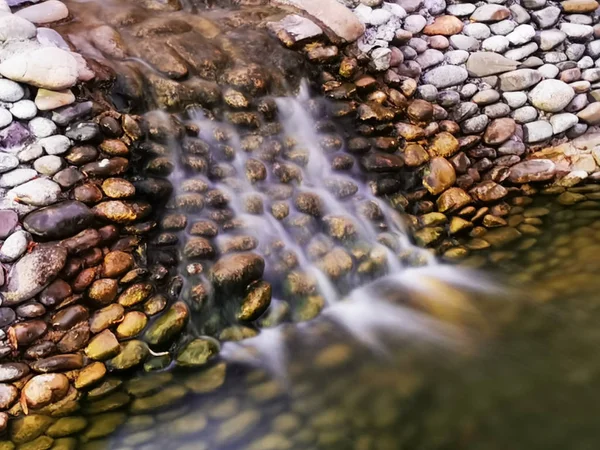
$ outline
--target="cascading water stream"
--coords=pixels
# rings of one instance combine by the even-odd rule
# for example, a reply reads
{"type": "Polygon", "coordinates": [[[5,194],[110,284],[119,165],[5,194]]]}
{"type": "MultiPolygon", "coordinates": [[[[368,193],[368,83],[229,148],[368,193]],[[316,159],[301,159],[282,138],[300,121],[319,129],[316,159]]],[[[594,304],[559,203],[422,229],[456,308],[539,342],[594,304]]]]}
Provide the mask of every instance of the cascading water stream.
{"type": "MultiPolygon", "coordinates": [[[[348,217],[355,226],[357,238],[367,243],[371,248],[384,252],[386,274],[363,285],[357,284],[345,295],[341,294],[334,283],[320,267],[311,261],[306,249],[298,243],[282,223],[270,214],[259,215],[249,214],[245,211],[243,198],[254,194],[267,203],[268,197],[244,176],[236,178],[235,183],[217,182],[211,187],[226,193],[229,205],[248,231],[258,239],[258,252],[265,252],[271,242],[280,241],[288,251],[293,252],[297,259],[297,268],[313,278],[319,295],[325,299],[326,307],[323,318],[337,324],[354,338],[377,354],[385,355],[387,351],[384,341],[390,337],[397,338],[411,336],[423,341],[457,349],[465,343],[465,335],[459,328],[403,304],[403,300],[391,302],[382,295],[381,286],[398,291],[400,297],[414,291],[431,298],[441,295],[440,291],[428,286],[428,281],[439,278],[440,282],[461,285],[472,290],[482,289],[482,285],[453,268],[439,266],[431,253],[412,244],[397,212],[363,188],[358,196],[361,200],[372,202],[380,208],[388,231],[397,241],[396,251],[378,242],[377,228],[358,212],[351,202],[336,198],[327,187],[327,181],[345,178],[331,171],[329,162],[320,146],[314,120],[310,115],[306,104],[310,99],[307,84],[303,83],[297,97],[276,98],[280,121],[286,138],[291,138],[308,152],[308,160],[302,169],[298,191],[315,193],[323,202],[327,214],[348,217]],[[423,265],[420,269],[403,265],[398,254],[407,252],[423,265]]],[[[283,383],[287,383],[286,372],[286,352],[283,325],[272,329],[263,330],[258,336],[239,342],[226,342],[220,355],[227,360],[260,366],[268,370],[283,383]]],[[[229,138],[228,144],[234,148],[235,154],[232,164],[238,174],[244,173],[248,157],[241,144],[241,139],[236,129],[228,126],[229,138]]],[[[192,120],[200,129],[200,137],[210,141],[214,127],[223,125],[206,118],[199,111],[193,114],[192,120]]],[[[177,187],[183,179],[179,166],[170,177],[177,187]]],[[[310,334],[311,324],[300,324],[297,329],[310,334]]]]}

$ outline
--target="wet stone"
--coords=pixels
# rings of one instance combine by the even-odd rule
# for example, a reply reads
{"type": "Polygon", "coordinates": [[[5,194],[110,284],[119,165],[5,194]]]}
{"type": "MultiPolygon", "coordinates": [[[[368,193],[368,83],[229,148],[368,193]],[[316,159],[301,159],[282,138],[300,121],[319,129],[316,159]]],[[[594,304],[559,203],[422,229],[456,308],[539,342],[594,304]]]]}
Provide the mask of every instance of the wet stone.
{"type": "Polygon", "coordinates": [[[189,343],[180,351],[176,357],[176,361],[179,366],[186,367],[197,367],[205,365],[211,359],[217,355],[219,351],[219,347],[216,340],[205,338],[207,339],[198,338],[200,339],[195,339],[189,343]]]}
{"type": "Polygon", "coordinates": [[[137,340],[129,340],[121,345],[120,353],[115,357],[107,361],[106,365],[109,370],[127,370],[140,365],[146,360],[149,354],[149,350],[147,346],[144,342],[137,340]]]}
{"type": "Polygon", "coordinates": [[[176,337],[186,325],[189,317],[189,311],[186,305],[180,301],[174,304],[164,313],[149,326],[144,335],[144,339],[151,345],[157,346],[166,344],[176,337]]]}
{"type": "Polygon", "coordinates": [[[35,235],[47,239],[60,239],[68,237],[77,233],[88,227],[91,223],[93,219],[93,215],[89,208],[80,202],[74,201],[66,201],[42,208],[29,214],[24,218],[23,223],[26,230],[35,235]]]}

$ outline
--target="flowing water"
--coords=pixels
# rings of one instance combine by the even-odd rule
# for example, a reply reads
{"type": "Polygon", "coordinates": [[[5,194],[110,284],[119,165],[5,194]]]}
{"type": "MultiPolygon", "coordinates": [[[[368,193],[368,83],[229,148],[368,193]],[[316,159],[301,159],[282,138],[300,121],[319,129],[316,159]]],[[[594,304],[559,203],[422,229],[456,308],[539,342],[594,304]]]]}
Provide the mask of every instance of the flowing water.
{"type": "MultiPolygon", "coordinates": [[[[344,119],[328,122],[335,113],[335,102],[319,97],[302,78],[314,79],[314,74],[258,26],[275,13],[267,8],[210,8],[189,1],[183,11],[140,12],[132,2],[75,2],[67,2],[78,21],[61,30],[83,52],[95,56],[118,74],[111,96],[119,107],[150,116],[166,130],[172,126],[169,109],[207,146],[212,167],[219,171],[196,170],[185,148],[192,138],[161,138],[161,147],[173,166],[167,175],[174,187],[173,199],[187,194],[192,179],[223,197],[231,232],[214,240],[223,249],[235,238],[267,260],[264,279],[273,286],[273,300],[259,327],[238,327],[225,299],[210,291],[194,308],[194,335],[222,338],[221,353],[206,370],[169,368],[108,379],[88,395],[81,412],[91,424],[77,438],[81,448],[253,450],[318,449],[593,449],[600,439],[597,429],[600,327],[600,286],[596,273],[600,268],[600,206],[595,185],[580,190],[586,201],[565,208],[549,196],[540,196],[524,212],[538,220],[539,235],[507,248],[479,252],[460,265],[445,264],[412,243],[401,213],[385,198],[373,196],[369,180],[358,166],[335,172],[323,143],[333,141],[333,152],[339,154],[352,133],[344,119]],[[190,90],[198,73],[179,73],[175,63],[159,50],[143,52],[145,38],[153,36],[153,44],[176,38],[150,21],[168,16],[171,28],[188,30],[182,21],[191,23],[198,42],[190,41],[186,51],[202,59],[209,53],[225,66],[237,57],[269,74],[269,88],[257,87],[256,103],[266,99],[278,110],[275,120],[255,126],[264,131],[257,147],[267,152],[268,142],[282,142],[270,162],[272,170],[262,182],[253,182],[244,176],[255,155],[248,129],[253,117],[229,114],[206,102],[206,91],[177,91],[184,83],[190,90]],[[297,209],[304,211],[280,221],[267,211],[279,206],[277,173],[290,178],[297,209]],[[124,48],[100,46],[99,29],[109,23],[121,32],[124,48]],[[166,90],[178,101],[170,103],[162,96],[166,90]],[[333,136],[344,136],[339,145],[333,136]]],[[[178,265],[186,293],[196,285],[209,285],[205,273],[184,257],[178,265]]],[[[206,211],[187,210],[173,201],[160,214],[184,212],[190,221],[206,219],[206,211]]],[[[194,237],[181,230],[171,246],[179,253],[194,237]]],[[[194,71],[212,70],[204,61],[194,71]]]]}

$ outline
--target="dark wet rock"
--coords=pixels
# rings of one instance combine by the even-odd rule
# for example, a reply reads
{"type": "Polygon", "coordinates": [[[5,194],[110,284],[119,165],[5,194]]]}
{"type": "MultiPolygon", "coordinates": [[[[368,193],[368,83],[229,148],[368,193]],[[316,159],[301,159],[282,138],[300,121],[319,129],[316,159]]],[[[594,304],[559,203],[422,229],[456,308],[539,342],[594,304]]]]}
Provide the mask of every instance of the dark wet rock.
{"type": "Polygon", "coordinates": [[[82,185],[75,188],[73,192],[73,198],[77,201],[88,204],[92,205],[101,201],[103,197],[102,191],[94,184],[87,183],[82,185]]]}
{"type": "Polygon", "coordinates": [[[51,283],[44,289],[43,289],[38,297],[41,303],[47,306],[53,306],[57,304],[72,294],[72,290],[70,285],[62,279],[57,279],[51,283]]]}
{"type": "Polygon", "coordinates": [[[259,255],[252,253],[240,253],[222,256],[211,269],[211,279],[214,285],[218,288],[228,290],[239,289],[243,289],[250,283],[259,279],[263,274],[265,265],[264,261],[259,255]]]}
{"type": "Polygon", "coordinates": [[[314,217],[321,217],[324,213],[324,205],[321,199],[317,194],[309,192],[300,192],[294,200],[294,204],[299,211],[314,217]]]}
{"type": "Polygon", "coordinates": [[[440,157],[436,157],[430,161],[428,173],[423,179],[423,184],[428,190],[432,194],[436,195],[451,187],[456,182],[456,174],[452,165],[444,158],[440,157]]]}
{"type": "Polygon", "coordinates": [[[30,364],[32,370],[39,373],[61,372],[66,371],[80,369],[83,367],[83,356],[80,354],[65,354],[63,355],[58,355],[42,359],[35,361],[30,364]]]}
{"type": "Polygon", "coordinates": [[[0,382],[5,383],[15,381],[27,375],[30,371],[29,366],[23,363],[18,363],[6,363],[0,364],[0,382]]]}
{"type": "Polygon", "coordinates": [[[112,304],[95,312],[90,319],[90,331],[97,333],[121,321],[124,316],[124,308],[119,304],[112,304]]]}
{"type": "Polygon", "coordinates": [[[103,279],[99,279],[93,282],[93,283],[89,289],[87,294],[89,298],[99,304],[104,305],[112,302],[116,297],[118,290],[118,285],[117,281],[109,278],[105,278],[103,279]]]}
{"type": "Polygon", "coordinates": [[[8,335],[11,346],[16,349],[20,347],[30,345],[47,332],[47,326],[45,322],[41,320],[33,320],[19,323],[10,327],[8,331],[8,335]]]}
{"type": "Polygon", "coordinates": [[[240,311],[237,315],[238,320],[247,321],[252,321],[259,318],[269,306],[271,301],[271,285],[263,280],[258,282],[254,283],[248,287],[248,291],[240,307],[240,311]]]}
{"type": "Polygon", "coordinates": [[[508,190],[502,186],[490,180],[483,182],[479,184],[474,188],[470,190],[470,194],[474,197],[483,202],[491,202],[499,200],[503,198],[508,194],[508,190]]]}
{"type": "Polygon", "coordinates": [[[129,168],[129,161],[122,157],[113,157],[115,158],[105,159],[85,164],[81,167],[81,171],[88,176],[99,177],[106,177],[120,175],[124,173],[129,168]]]}
{"type": "Polygon", "coordinates": [[[118,341],[114,334],[109,330],[106,329],[92,338],[85,350],[86,355],[93,360],[102,361],[115,357],[120,352],[120,346],[118,341]]]}
{"type": "Polygon", "coordinates": [[[9,274],[9,280],[7,285],[2,293],[4,298],[3,304],[8,306],[18,304],[33,297],[41,291],[55,278],[65,265],[67,256],[67,251],[62,247],[54,245],[38,245],[31,253],[27,254],[16,263],[12,268],[9,274]]]}
{"type": "Polygon", "coordinates": [[[13,309],[6,307],[2,307],[4,308],[0,308],[0,328],[3,328],[13,323],[16,319],[16,315],[13,309]]]}
{"type": "Polygon", "coordinates": [[[176,338],[186,325],[189,317],[189,308],[182,302],[176,302],[164,313],[149,326],[144,335],[144,339],[149,345],[158,346],[166,344],[176,338]]]}
{"type": "Polygon", "coordinates": [[[85,101],[87,102],[77,103],[60,108],[52,112],[52,120],[57,124],[61,126],[66,126],[73,121],[84,117],[92,113],[93,103],[90,101],[85,101]]]}
{"type": "Polygon", "coordinates": [[[216,356],[220,350],[216,340],[208,338],[199,338],[193,340],[180,350],[176,357],[177,364],[182,367],[197,367],[205,365],[208,361],[216,356]]]}
{"type": "Polygon", "coordinates": [[[36,360],[42,358],[44,358],[56,353],[56,346],[53,342],[47,341],[43,341],[33,345],[26,349],[25,354],[24,353],[25,358],[30,359],[36,360]]]}
{"type": "Polygon", "coordinates": [[[509,180],[514,183],[520,184],[538,181],[546,181],[554,178],[556,171],[556,166],[551,160],[543,159],[533,159],[524,161],[511,167],[510,170],[509,180]]]}
{"type": "Polygon", "coordinates": [[[91,122],[81,122],[68,126],[65,131],[65,135],[69,138],[75,141],[79,142],[92,141],[98,139],[101,135],[100,129],[97,123],[91,122]]]}
{"type": "Polygon", "coordinates": [[[79,322],[83,321],[88,319],[89,315],[88,310],[84,307],[80,305],[72,305],[57,312],[52,318],[52,326],[59,330],[67,330],[69,329],[79,322]]]}
{"type": "Polygon", "coordinates": [[[129,307],[140,303],[147,299],[152,292],[153,288],[151,284],[147,283],[138,283],[128,287],[119,295],[118,299],[118,303],[125,307],[129,307]]]}
{"type": "Polygon", "coordinates": [[[473,202],[472,201],[472,198],[463,190],[459,188],[453,187],[442,193],[438,199],[436,203],[439,211],[444,213],[449,212],[447,213],[453,212],[459,210],[473,202]]]}
{"type": "Polygon", "coordinates": [[[400,171],[404,164],[402,158],[396,155],[381,153],[371,153],[361,159],[360,162],[367,171],[376,173],[395,172],[400,171]]]}
{"type": "Polygon", "coordinates": [[[94,206],[93,211],[97,217],[106,221],[114,222],[120,224],[128,224],[146,217],[150,211],[150,204],[139,202],[127,202],[116,200],[109,200],[94,206]]]}
{"type": "Polygon", "coordinates": [[[92,222],[94,217],[92,211],[84,204],[77,201],[66,201],[42,208],[29,214],[24,218],[23,223],[24,228],[34,235],[46,239],[62,239],[73,235],[88,227],[92,222]]]}
{"type": "Polygon", "coordinates": [[[19,318],[23,318],[28,319],[35,318],[43,316],[46,312],[46,308],[40,303],[32,301],[19,305],[16,310],[16,312],[19,318]]]}
{"type": "Polygon", "coordinates": [[[85,178],[83,174],[77,169],[73,167],[68,167],[56,173],[52,179],[57,183],[64,189],[69,189],[79,182],[85,178]]]}

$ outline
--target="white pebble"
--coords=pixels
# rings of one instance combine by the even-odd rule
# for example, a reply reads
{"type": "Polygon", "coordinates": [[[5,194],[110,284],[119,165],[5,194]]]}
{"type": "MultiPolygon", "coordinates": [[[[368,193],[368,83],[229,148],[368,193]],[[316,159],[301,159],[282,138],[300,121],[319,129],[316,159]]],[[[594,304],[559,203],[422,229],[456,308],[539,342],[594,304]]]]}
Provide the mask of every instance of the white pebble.
{"type": "Polygon", "coordinates": [[[0,250],[0,260],[6,262],[10,262],[14,261],[22,255],[26,250],[30,239],[30,235],[27,231],[19,230],[10,235],[4,242],[0,250]]]}
{"type": "Polygon", "coordinates": [[[63,135],[55,135],[44,138],[39,141],[46,153],[52,155],[56,155],[64,153],[70,148],[71,144],[70,139],[63,135]]]}
{"type": "Polygon", "coordinates": [[[22,86],[15,82],[7,79],[0,79],[0,101],[9,102],[15,102],[21,100],[25,94],[25,92],[22,86]]]}
{"type": "Polygon", "coordinates": [[[13,119],[12,115],[7,109],[0,107],[0,128],[3,128],[7,126],[12,123],[13,119]]]}
{"type": "Polygon", "coordinates": [[[38,110],[34,102],[30,100],[21,100],[11,105],[10,111],[15,118],[23,120],[28,120],[34,118],[37,114],[38,110]]]}
{"type": "Polygon", "coordinates": [[[36,137],[40,138],[44,138],[52,135],[56,133],[57,127],[55,123],[51,120],[46,118],[40,117],[36,117],[29,122],[29,129],[36,137]]]}
{"type": "Polygon", "coordinates": [[[34,162],[33,166],[35,170],[42,174],[49,176],[53,176],[63,168],[63,160],[59,156],[53,155],[47,155],[39,158],[34,162]]]}

